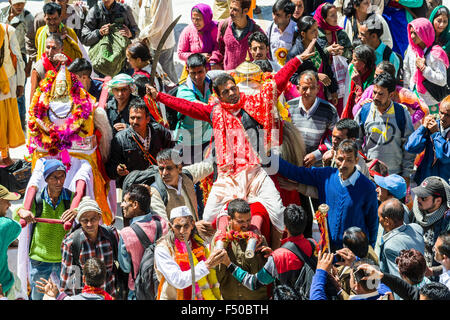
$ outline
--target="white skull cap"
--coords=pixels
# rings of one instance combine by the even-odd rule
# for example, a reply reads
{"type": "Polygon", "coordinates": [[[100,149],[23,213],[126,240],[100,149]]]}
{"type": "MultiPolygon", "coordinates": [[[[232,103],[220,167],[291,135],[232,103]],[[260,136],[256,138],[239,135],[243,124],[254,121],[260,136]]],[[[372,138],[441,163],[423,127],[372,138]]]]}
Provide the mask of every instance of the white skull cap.
{"type": "Polygon", "coordinates": [[[192,214],[187,206],[182,206],[174,208],[171,210],[170,219],[172,219],[180,217],[192,216],[192,214]]]}

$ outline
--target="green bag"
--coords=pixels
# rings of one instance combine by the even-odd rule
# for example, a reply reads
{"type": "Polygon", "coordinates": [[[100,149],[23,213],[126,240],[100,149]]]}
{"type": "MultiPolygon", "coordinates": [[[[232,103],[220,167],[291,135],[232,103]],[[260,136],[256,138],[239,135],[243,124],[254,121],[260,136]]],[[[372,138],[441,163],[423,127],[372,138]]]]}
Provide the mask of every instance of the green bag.
{"type": "Polygon", "coordinates": [[[131,40],[119,34],[119,29],[111,26],[111,32],[102,38],[99,42],[89,49],[88,53],[92,66],[95,71],[105,75],[113,77],[121,71],[126,61],[126,56],[125,51],[131,40]]]}

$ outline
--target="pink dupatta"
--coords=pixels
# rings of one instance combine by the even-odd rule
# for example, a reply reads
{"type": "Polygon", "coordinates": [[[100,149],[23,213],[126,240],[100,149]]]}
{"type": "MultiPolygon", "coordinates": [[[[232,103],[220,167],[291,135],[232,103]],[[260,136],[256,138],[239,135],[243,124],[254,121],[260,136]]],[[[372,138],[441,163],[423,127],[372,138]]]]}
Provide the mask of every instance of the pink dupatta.
{"type": "MultiPolygon", "coordinates": [[[[449,67],[449,61],[447,55],[443,49],[438,45],[434,45],[435,37],[435,33],[434,28],[432,24],[428,19],[424,18],[419,18],[412,21],[408,24],[408,37],[409,43],[413,51],[417,57],[423,58],[425,54],[423,49],[419,46],[414,43],[411,38],[410,27],[412,26],[416,34],[425,44],[427,48],[431,47],[430,53],[435,57],[443,61],[447,68],[449,67]]],[[[425,79],[422,73],[418,68],[414,75],[414,81],[417,85],[418,92],[422,94],[426,92],[426,88],[424,87],[423,82],[425,79]]]]}

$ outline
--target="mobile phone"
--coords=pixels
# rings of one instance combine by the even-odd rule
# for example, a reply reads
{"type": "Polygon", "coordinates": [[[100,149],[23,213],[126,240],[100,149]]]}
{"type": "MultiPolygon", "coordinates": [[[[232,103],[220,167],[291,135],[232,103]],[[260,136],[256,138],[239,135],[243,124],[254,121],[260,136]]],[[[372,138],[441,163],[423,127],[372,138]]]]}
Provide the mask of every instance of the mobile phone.
{"type": "Polygon", "coordinates": [[[366,275],[365,271],[362,269],[360,269],[354,272],[353,273],[354,278],[356,282],[360,282],[366,275]]]}
{"type": "Polygon", "coordinates": [[[337,253],[335,253],[334,256],[333,264],[340,262],[344,262],[345,261],[342,256],[337,253]]]}

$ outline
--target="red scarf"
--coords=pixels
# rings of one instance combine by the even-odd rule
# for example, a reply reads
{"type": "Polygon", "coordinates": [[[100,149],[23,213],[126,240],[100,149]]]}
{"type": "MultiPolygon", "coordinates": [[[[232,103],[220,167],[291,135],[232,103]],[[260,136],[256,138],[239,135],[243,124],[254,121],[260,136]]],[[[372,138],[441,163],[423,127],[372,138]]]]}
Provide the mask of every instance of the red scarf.
{"type": "Polygon", "coordinates": [[[270,149],[272,143],[272,129],[276,129],[274,114],[277,99],[276,90],[276,85],[274,81],[265,82],[259,93],[252,95],[246,95],[241,92],[239,102],[233,105],[217,101],[213,110],[212,119],[215,143],[217,162],[220,169],[224,169],[229,173],[236,174],[247,168],[260,163],[259,156],[253,148],[241,121],[239,115],[235,116],[232,112],[242,109],[248,113],[253,119],[263,126],[264,132],[264,145],[267,151],[270,149]]]}
{"type": "Polygon", "coordinates": [[[104,300],[114,300],[114,298],[105,291],[103,289],[86,285],[85,285],[83,289],[82,288],[82,293],[94,294],[99,295],[104,297],[104,300]]]}
{"type": "MultiPolygon", "coordinates": [[[[56,74],[58,71],[60,66],[59,62],[56,67],[52,64],[52,63],[48,58],[45,52],[43,55],[41,56],[44,68],[46,73],[50,70],[54,71],[56,74]]],[[[66,63],[66,65],[70,65],[72,63],[72,59],[63,53],[67,58],[68,59],[66,63]]]]}
{"type": "Polygon", "coordinates": [[[368,70],[365,74],[361,74],[358,78],[360,79],[354,79],[352,76],[350,87],[350,91],[346,106],[342,112],[341,117],[342,119],[346,118],[353,119],[353,108],[359,101],[365,89],[364,84],[369,78],[372,74],[373,70],[368,70]]]}
{"type": "Polygon", "coordinates": [[[343,29],[343,28],[337,25],[336,26],[332,26],[326,22],[326,21],[322,16],[322,7],[328,2],[323,2],[315,11],[314,18],[317,22],[318,23],[318,27],[324,30],[333,32],[332,33],[332,43],[337,43],[337,36],[336,32],[343,29]]]}
{"type": "Polygon", "coordinates": [[[166,122],[160,113],[157,103],[146,95],[144,97],[144,101],[151,115],[152,115],[156,122],[157,122],[166,128],[169,129],[169,125],[167,121],[166,122]]]}

